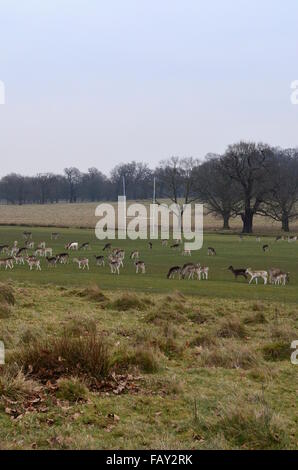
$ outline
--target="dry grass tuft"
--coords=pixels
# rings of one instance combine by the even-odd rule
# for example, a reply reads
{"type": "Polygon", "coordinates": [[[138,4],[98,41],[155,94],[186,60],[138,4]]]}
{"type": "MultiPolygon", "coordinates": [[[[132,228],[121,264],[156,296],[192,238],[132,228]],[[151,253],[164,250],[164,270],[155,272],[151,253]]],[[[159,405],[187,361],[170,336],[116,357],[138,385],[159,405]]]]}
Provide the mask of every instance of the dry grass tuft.
{"type": "Polygon", "coordinates": [[[11,286],[8,285],[3,283],[0,283],[0,303],[4,303],[10,305],[14,305],[15,303],[15,299],[14,292],[11,286]]]}
{"type": "Polygon", "coordinates": [[[274,342],[266,344],[262,349],[263,355],[265,360],[270,361],[277,361],[290,360],[291,355],[292,351],[290,347],[290,342],[279,341],[278,342],[274,342]]]}
{"type": "Polygon", "coordinates": [[[202,365],[208,367],[217,367],[229,369],[240,368],[244,369],[248,369],[256,366],[259,362],[260,358],[257,352],[250,350],[248,346],[229,342],[229,344],[222,343],[214,347],[208,348],[203,350],[200,356],[200,360],[202,365]]]}
{"type": "Polygon", "coordinates": [[[126,293],[117,299],[111,302],[107,305],[107,308],[109,308],[113,310],[122,311],[136,310],[141,311],[146,309],[146,305],[134,294],[126,293]]]}
{"type": "Polygon", "coordinates": [[[226,338],[233,338],[231,337],[240,338],[244,338],[247,336],[247,332],[245,327],[241,321],[237,318],[236,317],[234,318],[229,318],[222,321],[219,328],[217,332],[217,336],[219,337],[226,338]]]}
{"type": "Polygon", "coordinates": [[[110,369],[110,359],[107,346],[103,338],[90,333],[78,338],[67,334],[57,338],[49,338],[25,345],[16,352],[12,358],[19,365],[24,368],[25,372],[29,371],[32,375],[46,381],[52,377],[57,378],[66,375],[82,375],[87,374],[94,378],[99,379],[106,376],[110,369]]]}
{"type": "Polygon", "coordinates": [[[107,296],[101,292],[100,288],[95,284],[92,285],[80,291],[77,295],[80,297],[87,298],[85,299],[93,301],[98,302],[104,302],[108,300],[107,296]]]}

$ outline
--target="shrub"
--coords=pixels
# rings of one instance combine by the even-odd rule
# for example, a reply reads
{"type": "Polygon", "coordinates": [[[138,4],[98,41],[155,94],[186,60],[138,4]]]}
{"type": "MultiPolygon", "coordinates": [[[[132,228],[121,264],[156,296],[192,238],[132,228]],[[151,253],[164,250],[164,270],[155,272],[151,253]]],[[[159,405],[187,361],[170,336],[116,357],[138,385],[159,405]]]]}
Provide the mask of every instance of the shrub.
{"type": "Polygon", "coordinates": [[[262,349],[263,355],[265,360],[270,361],[277,361],[290,360],[291,353],[292,351],[290,347],[290,343],[281,341],[279,342],[273,342],[265,345],[262,349]]]}

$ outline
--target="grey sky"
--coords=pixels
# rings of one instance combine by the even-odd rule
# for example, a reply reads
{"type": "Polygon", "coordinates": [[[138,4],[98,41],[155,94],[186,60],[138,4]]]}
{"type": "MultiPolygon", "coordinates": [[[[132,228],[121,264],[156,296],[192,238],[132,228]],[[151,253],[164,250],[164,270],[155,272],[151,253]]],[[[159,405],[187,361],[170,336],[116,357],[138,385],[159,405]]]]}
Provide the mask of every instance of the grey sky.
{"type": "Polygon", "coordinates": [[[6,104],[0,106],[0,135],[1,175],[11,171],[29,174],[47,171],[62,171],[65,166],[76,166],[82,170],[95,166],[107,173],[117,163],[134,159],[144,161],[153,166],[160,160],[173,155],[202,157],[208,152],[223,152],[228,144],[243,139],[261,140],[275,145],[296,146],[298,139],[298,107],[290,103],[290,83],[298,78],[297,61],[298,44],[297,40],[298,0],[104,0],[0,0],[0,78],[6,85],[6,104]]]}

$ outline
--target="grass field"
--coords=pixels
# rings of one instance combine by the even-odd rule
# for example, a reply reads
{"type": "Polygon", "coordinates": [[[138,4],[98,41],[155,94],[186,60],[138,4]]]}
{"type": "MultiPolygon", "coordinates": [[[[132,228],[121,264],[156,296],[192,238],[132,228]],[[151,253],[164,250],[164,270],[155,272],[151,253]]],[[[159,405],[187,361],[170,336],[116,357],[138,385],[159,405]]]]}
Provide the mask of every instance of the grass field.
{"type": "MultiPolygon", "coordinates": [[[[110,274],[108,267],[96,267],[93,254],[102,254],[103,242],[96,240],[93,229],[61,229],[59,241],[50,241],[51,228],[31,228],[34,242],[45,241],[56,253],[64,250],[64,244],[69,241],[90,242],[92,249],[78,255],[89,254],[90,272],[80,270],[73,262],[50,269],[42,259],[42,272],[30,271],[27,266],[17,266],[11,271],[0,270],[0,338],[5,344],[6,364],[0,367],[0,449],[264,449],[293,449],[298,447],[297,386],[297,367],[290,362],[291,342],[298,339],[298,272],[297,263],[298,243],[276,242],[274,237],[264,237],[259,244],[253,235],[240,242],[236,235],[205,233],[203,249],[188,258],[155,241],[151,252],[146,241],[113,241],[112,245],[126,249],[125,265],[119,276],[110,274]],[[235,267],[267,268],[274,266],[290,272],[290,283],[286,287],[250,285],[244,280],[235,281],[227,268],[231,263],[235,267]],[[166,280],[168,267],[196,260],[210,267],[209,281],[166,280]],[[147,273],[136,275],[128,253],[136,247],[147,266],[147,273]],[[210,244],[217,250],[217,256],[207,256],[207,248],[210,244]],[[262,252],[263,243],[270,244],[269,253],[262,252]]],[[[1,226],[0,231],[0,244],[12,244],[15,239],[22,245],[22,234],[26,227],[1,226]]]]}
{"type": "Polygon", "coordinates": [[[0,337],[5,341],[7,364],[0,369],[0,449],[256,449],[297,449],[297,369],[290,361],[290,341],[298,336],[297,324],[298,318],[296,305],[268,302],[186,297],[176,291],[171,294],[130,294],[107,291],[103,293],[95,287],[84,289],[31,285],[27,282],[0,286],[0,296],[10,299],[6,309],[1,308],[0,337]]]}
{"type": "MultiPolygon", "coordinates": [[[[65,250],[64,246],[66,242],[73,241],[84,242],[88,240],[91,244],[91,249],[86,252],[79,252],[80,256],[87,254],[90,260],[90,271],[81,271],[72,262],[67,266],[60,265],[55,268],[47,267],[45,260],[42,260],[42,272],[29,271],[28,266],[16,266],[13,271],[0,270],[0,280],[12,279],[14,280],[77,286],[89,284],[95,282],[103,289],[127,289],[148,292],[170,292],[177,289],[184,293],[196,295],[200,297],[238,298],[287,302],[298,302],[298,243],[275,242],[273,237],[266,237],[258,244],[254,236],[244,238],[244,242],[239,242],[238,236],[228,235],[204,234],[204,247],[190,257],[185,257],[167,247],[162,247],[160,241],[153,242],[153,250],[148,250],[147,241],[116,240],[112,242],[115,247],[120,247],[126,250],[125,268],[121,270],[120,276],[111,275],[109,267],[96,267],[93,254],[103,254],[102,250],[104,242],[97,240],[93,230],[69,229],[60,229],[61,236],[58,241],[50,241],[51,228],[32,228],[34,242],[46,241],[47,246],[53,247],[55,254],[65,250]],[[290,283],[285,288],[268,285],[250,285],[244,280],[235,281],[233,276],[227,269],[231,264],[235,267],[247,267],[267,269],[271,267],[278,267],[290,273],[290,283]],[[169,268],[174,265],[181,265],[191,260],[210,267],[210,279],[206,282],[194,280],[167,280],[166,275],[169,268]],[[147,275],[135,275],[134,266],[129,257],[130,251],[135,248],[139,249],[141,258],[147,264],[147,275]],[[207,248],[210,244],[216,249],[217,255],[213,257],[207,256],[207,248]],[[264,253],[261,246],[265,243],[270,245],[269,252],[264,253]]],[[[23,243],[22,239],[23,227],[0,227],[0,244],[6,243],[12,245],[14,240],[19,240],[19,247],[23,243]]],[[[71,253],[72,258],[78,253],[71,253]]]]}

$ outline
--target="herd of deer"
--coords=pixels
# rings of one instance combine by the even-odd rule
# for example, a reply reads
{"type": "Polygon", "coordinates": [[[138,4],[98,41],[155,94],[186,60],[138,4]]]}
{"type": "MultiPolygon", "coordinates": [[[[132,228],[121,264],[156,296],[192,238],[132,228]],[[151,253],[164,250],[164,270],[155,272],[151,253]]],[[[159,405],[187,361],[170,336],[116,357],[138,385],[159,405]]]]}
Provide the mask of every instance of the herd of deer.
{"type": "MultiPolygon", "coordinates": [[[[6,258],[0,258],[0,268],[13,269],[15,265],[23,265],[27,263],[30,269],[41,270],[41,259],[44,258],[50,267],[55,267],[59,264],[68,264],[70,260],[70,251],[83,251],[91,249],[89,242],[80,243],[72,241],[65,245],[65,252],[63,252],[53,255],[53,249],[46,246],[46,242],[42,241],[36,245],[32,238],[32,232],[23,232],[23,236],[25,240],[24,246],[18,247],[18,241],[14,242],[12,248],[8,245],[0,245],[0,253],[8,255],[6,258]],[[33,254],[29,255],[27,250],[33,250],[33,254]]],[[[258,279],[263,279],[264,284],[285,285],[289,280],[289,273],[283,271],[278,268],[272,268],[268,270],[253,270],[250,268],[240,268],[236,269],[231,265],[228,269],[233,273],[236,280],[240,275],[247,280],[250,276],[249,285],[254,281],[258,284],[258,279]]],[[[189,279],[208,280],[209,271],[209,267],[203,266],[199,263],[187,263],[182,266],[174,266],[170,268],[167,274],[167,279],[173,279],[177,276],[180,279],[189,279]]],[[[103,266],[107,263],[112,274],[120,274],[120,268],[124,268],[125,250],[118,248],[113,248],[111,243],[106,243],[102,250],[108,252],[107,260],[104,255],[94,255],[96,266],[103,266]]],[[[145,274],[146,270],[145,262],[140,260],[140,254],[138,250],[133,250],[130,255],[130,259],[134,262],[136,274],[140,273],[145,274]]],[[[89,270],[89,258],[86,256],[82,257],[75,257],[71,260],[78,265],[79,269],[85,270],[89,270]]],[[[180,249],[180,240],[176,240],[170,247],[174,251],[180,249]]],[[[216,251],[213,247],[209,246],[207,250],[208,256],[216,256],[216,251]]],[[[186,249],[182,249],[181,254],[185,256],[191,256],[191,251],[186,249]]],[[[60,237],[58,232],[51,233],[51,240],[56,240],[60,237]]],[[[164,239],[160,241],[163,247],[168,247],[168,240],[164,239]]],[[[288,242],[292,242],[297,241],[297,236],[287,238],[288,242]]],[[[286,237],[276,237],[276,241],[286,240],[286,237]]],[[[153,244],[149,240],[148,249],[153,250],[153,244]]],[[[267,251],[270,245],[263,245],[263,251],[267,251]]],[[[256,241],[261,243],[261,238],[257,236],[256,241]]],[[[244,239],[240,234],[240,242],[244,239]]]]}

